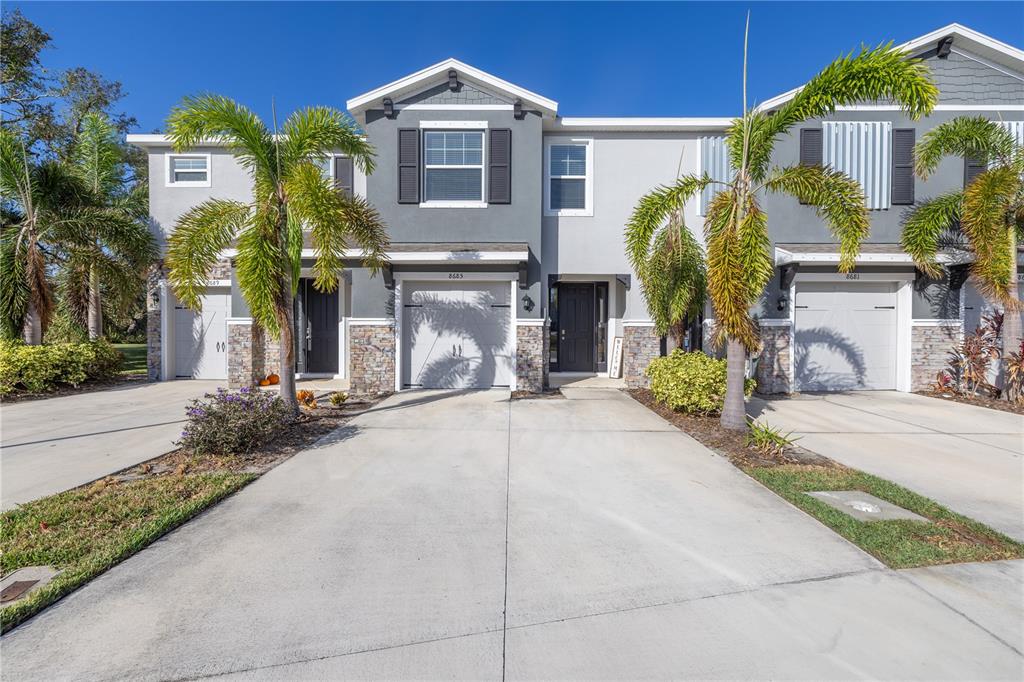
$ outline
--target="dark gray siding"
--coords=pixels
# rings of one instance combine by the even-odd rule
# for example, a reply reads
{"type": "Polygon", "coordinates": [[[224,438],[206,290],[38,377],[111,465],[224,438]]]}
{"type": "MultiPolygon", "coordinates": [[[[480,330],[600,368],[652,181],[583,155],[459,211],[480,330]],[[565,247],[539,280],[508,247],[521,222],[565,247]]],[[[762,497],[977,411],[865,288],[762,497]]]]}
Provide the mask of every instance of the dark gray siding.
{"type": "Polygon", "coordinates": [[[398,105],[419,104],[511,104],[511,101],[462,81],[458,90],[451,91],[446,80],[445,82],[400,101],[398,105]]]}
{"type": "Polygon", "coordinates": [[[1020,74],[1016,77],[956,52],[951,52],[946,59],[933,58],[927,61],[932,70],[935,81],[940,90],[940,104],[1021,104],[1024,100],[1024,80],[1020,79],[1020,74]]]}
{"type": "MultiPolygon", "coordinates": [[[[520,299],[518,316],[524,318],[539,317],[541,309],[540,267],[536,257],[541,250],[542,162],[541,117],[529,113],[522,122],[514,119],[512,111],[451,110],[431,111],[399,111],[394,119],[385,118],[382,111],[368,111],[364,124],[369,140],[377,152],[377,169],[367,180],[367,198],[381,214],[393,242],[525,242],[533,253],[529,268],[529,295],[538,304],[530,314],[523,310],[520,299]],[[491,204],[486,208],[422,208],[416,204],[398,204],[397,146],[399,128],[419,128],[420,120],[435,121],[479,120],[488,122],[489,129],[506,128],[511,129],[511,203],[491,204]]],[[[375,316],[356,312],[355,316],[375,316]]],[[[367,302],[366,309],[375,307],[367,302]]],[[[357,310],[363,305],[356,301],[357,310]]]]}

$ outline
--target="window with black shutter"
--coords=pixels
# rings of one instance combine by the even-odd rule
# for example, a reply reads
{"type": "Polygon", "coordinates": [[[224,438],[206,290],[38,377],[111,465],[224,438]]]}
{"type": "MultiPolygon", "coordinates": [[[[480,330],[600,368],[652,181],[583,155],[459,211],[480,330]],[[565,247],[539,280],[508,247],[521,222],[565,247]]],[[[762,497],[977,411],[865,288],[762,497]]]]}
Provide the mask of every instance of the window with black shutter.
{"type": "Polygon", "coordinates": [[[418,129],[398,129],[398,204],[418,204],[420,200],[420,173],[419,162],[420,146],[418,129]]]}
{"type": "Polygon", "coordinates": [[[488,162],[488,202],[496,204],[511,204],[511,129],[491,129],[489,133],[488,162]]]}
{"type": "Polygon", "coordinates": [[[914,188],[913,150],[915,142],[915,129],[892,129],[892,172],[891,205],[909,205],[914,203],[914,188]]]}

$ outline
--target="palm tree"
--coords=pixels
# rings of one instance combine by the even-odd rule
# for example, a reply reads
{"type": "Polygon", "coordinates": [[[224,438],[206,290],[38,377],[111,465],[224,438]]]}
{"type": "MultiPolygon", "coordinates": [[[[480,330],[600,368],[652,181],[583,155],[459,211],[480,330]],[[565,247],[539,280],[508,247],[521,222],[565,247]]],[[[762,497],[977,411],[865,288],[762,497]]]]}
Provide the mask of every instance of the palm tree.
{"type": "Polygon", "coordinates": [[[2,194],[2,224],[0,228],[0,252],[4,261],[0,265],[0,321],[4,337],[21,336],[26,344],[39,345],[51,318],[54,306],[49,271],[55,261],[60,245],[69,232],[74,232],[90,221],[103,222],[107,216],[83,204],[86,192],[80,181],[62,164],[56,161],[36,163],[31,160],[24,140],[11,130],[1,129],[0,134],[0,190],[2,194]]]}
{"type": "Polygon", "coordinates": [[[1006,361],[1011,350],[1019,347],[1022,333],[1021,308],[1017,285],[1017,248],[1024,238],[1024,152],[1007,129],[983,117],[957,117],[936,127],[925,134],[915,147],[915,172],[924,179],[931,175],[945,156],[955,156],[988,161],[988,167],[972,179],[964,190],[951,192],[920,203],[911,211],[904,224],[902,245],[923,272],[932,277],[940,277],[943,271],[937,260],[938,252],[950,241],[961,242],[973,256],[969,270],[980,293],[988,300],[1004,307],[1003,335],[1006,361]]]}
{"type": "Polygon", "coordinates": [[[299,412],[295,393],[294,298],[299,282],[304,229],[308,230],[315,252],[315,286],[322,291],[333,291],[342,267],[343,252],[350,241],[363,250],[363,264],[375,273],[386,263],[387,233],[378,214],[363,198],[344,196],[324,177],[320,164],[325,156],[337,151],[352,158],[367,174],[374,169],[374,152],[349,116],[329,107],[311,107],[292,113],[277,132],[275,117],[273,134],[255,114],[228,98],[214,95],[188,97],[171,112],[167,128],[175,151],[186,151],[209,139],[225,147],[248,172],[253,180],[253,200],[247,203],[213,198],[183,214],[168,242],[169,279],[178,298],[190,308],[199,310],[208,272],[221,257],[221,252],[235,241],[239,253],[235,258],[239,288],[249,305],[254,323],[280,337],[280,395],[295,413],[299,412]]]}
{"type": "Polygon", "coordinates": [[[94,340],[103,336],[103,318],[104,302],[116,311],[123,311],[132,304],[143,285],[146,271],[157,255],[155,242],[145,222],[147,211],[146,186],[140,183],[126,190],[124,184],[125,166],[115,127],[102,114],[90,113],[83,118],[71,158],[72,168],[87,190],[89,203],[107,214],[105,220],[89,224],[63,247],[65,255],[62,301],[69,306],[73,318],[87,321],[89,338],[94,340]]]}
{"type": "MultiPolygon", "coordinates": [[[[732,121],[726,136],[733,176],[729,182],[717,183],[707,176],[685,175],[641,198],[626,228],[627,252],[639,277],[652,256],[659,227],[672,215],[679,216],[686,201],[698,196],[707,186],[718,186],[705,215],[704,234],[707,250],[708,291],[715,313],[714,343],[726,345],[728,367],[726,396],[720,424],[727,429],[743,430],[747,428],[743,390],[746,353],[760,347],[758,326],[748,312],[761,296],[774,271],[766,214],[758,204],[762,193],[784,193],[812,206],[828,225],[840,248],[840,272],[851,271],[870,226],[863,191],[857,182],[840,172],[819,166],[771,167],[771,157],[776,141],[801,121],[828,116],[839,106],[863,101],[892,100],[913,120],[932,111],[938,94],[926,64],[886,45],[840,57],[811,79],[793,98],[772,112],[747,107],[746,84],[747,46],[744,37],[743,114],[732,121]]],[[[648,298],[649,307],[657,311],[661,304],[648,298]]],[[[664,286],[671,286],[670,277],[665,277],[664,286]]]]}

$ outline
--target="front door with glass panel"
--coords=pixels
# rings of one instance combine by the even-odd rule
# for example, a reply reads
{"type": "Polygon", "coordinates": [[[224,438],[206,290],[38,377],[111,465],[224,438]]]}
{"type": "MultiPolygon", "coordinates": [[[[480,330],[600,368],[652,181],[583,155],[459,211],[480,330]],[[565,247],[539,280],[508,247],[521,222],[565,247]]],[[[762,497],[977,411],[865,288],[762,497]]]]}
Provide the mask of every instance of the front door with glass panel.
{"type": "Polygon", "coordinates": [[[303,279],[299,299],[299,309],[297,317],[301,347],[298,356],[299,371],[312,374],[337,374],[339,366],[339,290],[328,293],[317,290],[310,279],[303,279]]]}

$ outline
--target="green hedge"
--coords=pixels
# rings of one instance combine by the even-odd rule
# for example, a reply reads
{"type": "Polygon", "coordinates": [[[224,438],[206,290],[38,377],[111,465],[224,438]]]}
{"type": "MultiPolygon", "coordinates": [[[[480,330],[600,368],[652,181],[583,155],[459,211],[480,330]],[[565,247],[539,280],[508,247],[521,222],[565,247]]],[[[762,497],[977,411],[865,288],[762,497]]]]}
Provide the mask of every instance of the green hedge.
{"type": "MultiPolygon", "coordinates": [[[[653,359],[645,371],[650,380],[650,389],[656,399],[675,410],[693,414],[711,415],[721,413],[726,389],[727,361],[713,358],[701,352],[686,352],[678,348],[668,356],[653,359]]],[[[745,381],[745,395],[750,396],[756,383],[752,378],[745,381]]]]}
{"type": "Polygon", "coordinates": [[[42,392],[51,391],[62,385],[78,386],[86,381],[108,379],[119,373],[123,362],[123,356],[105,340],[81,343],[64,343],[30,346],[17,341],[0,340],[0,396],[17,391],[42,392]]]}

